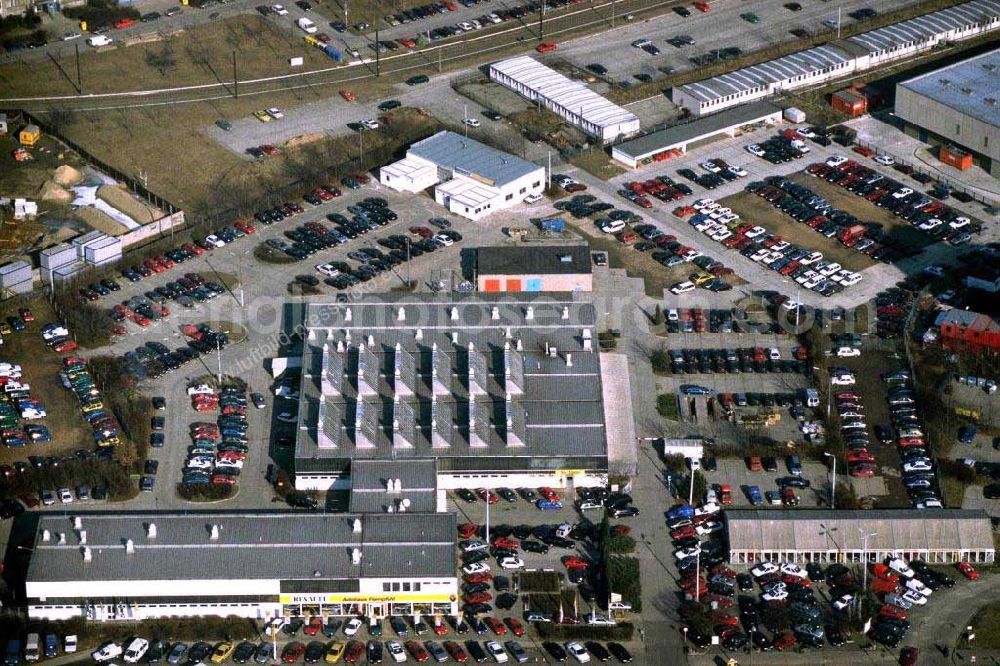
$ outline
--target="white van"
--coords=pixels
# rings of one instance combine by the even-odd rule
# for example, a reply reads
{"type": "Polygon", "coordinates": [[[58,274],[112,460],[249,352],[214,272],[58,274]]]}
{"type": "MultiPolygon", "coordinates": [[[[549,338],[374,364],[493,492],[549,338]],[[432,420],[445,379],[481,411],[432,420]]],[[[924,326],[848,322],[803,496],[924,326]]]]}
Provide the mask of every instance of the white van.
{"type": "Polygon", "coordinates": [[[313,34],[319,31],[316,26],[310,19],[306,18],[299,18],[296,22],[299,28],[308,34],[313,34]]]}
{"type": "Polygon", "coordinates": [[[92,47],[99,47],[111,44],[113,40],[105,35],[95,35],[87,38],[87,43],[92,47]]]}

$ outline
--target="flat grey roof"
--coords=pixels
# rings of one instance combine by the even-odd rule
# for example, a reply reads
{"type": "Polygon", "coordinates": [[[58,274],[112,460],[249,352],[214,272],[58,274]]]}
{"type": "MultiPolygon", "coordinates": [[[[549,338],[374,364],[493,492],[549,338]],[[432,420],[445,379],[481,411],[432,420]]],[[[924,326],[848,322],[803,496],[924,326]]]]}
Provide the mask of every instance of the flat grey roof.
{"type": "Polygon", "coordinates": [[[902,82],[898,85],[952,109],[959,113],[969,116],[995,127],[1000,127],[1000,48],[980,55],[902,82]]]}
{"type": "Polygon", "coordinates": [[[810,74],[832,66],[847,62],[853,58],[846,52],[832,45],[823,45],[745,68],[693,83],[679,86],[678,89],[702,102],[791,79],[797,76],[810,74]]]}
{"type": "Polygon", "coordinates": [[[781,112],[781,108],[767,101],[758,101],[748,104],[729,108],[714,114],[700,117],[686,123],[676,125],[617,144],[613,149],[630,156],[637,158],[683,143],[692,139],[717,133],[732,127],[752,123],[770,115],[781,112]]]}
{"type": "Polygon", "coordinates": [[[408,154],[417,156],[444,168],[468,175],[478,176],[489,184],[499,187],[541,169],[540,166],[450,131],[444,130],[432,136],[411,145],[408,150],[408,154]]]}
{"type": "Polygon", "coordinates": [[[436,294],[383,294],[363,297],[348,304],[310,303],[306,313],[307,342],[304,351],[296,461],[296,471],[322,471],[332,466],[344,474],[352,459],[436,459],[440,469],[574,469],[606,466],[607,452],[594,304],[568,293],[480,295],[436,294]]]}
{"type": "Polygon", "coordinates": [[[734,551],[825,551],[839,548],[843,550],[861,550],[862,544],[859,529],[867,533],[878,532],[877,536],[869,537],[868,549],[872,551],[949,551],[954,550],[995,551],[990,520],[985,512],[949,509],[919,510],[912,509],[890,510],[808,510],[727,510],[726,515],[730,549],[734,551]]]}
{"type": "Polygon", "coordinates": [[[351,463],[351,482],[350,511],[356,513],[385,513],[390,506],[396,511],[401,505],[403,500],[409,501],[405,508],[408,512],[435,512],[437,505],[437,467],[434,459],[422,460],[356,460],[351,463]],[[399,479],[400,491],[387,490],[390,480],[399,479]]]}
{"type": "Polygon", "coordinates": [[[84,562],[80,537],[71,518],[64,515],[40,515],[26,582],[125,580],[211,580],[237,578],[252,580],[351,579],[370,577],[423,576],[446,577],[455,575],[455,515],[446,513],[368,514],[332,514],[311,512],[182,514],[176,513],[134,514],[73,514],[80,517],[93,560],[84,562]],[[362,550],[362,564],[352,564],[352,549],[362,550]],[[147,537],[148,524],[156,524],[156,538],[147,537]],[[218,540],[210,539],[211,525],[218,525],[218,540]],[[126,553],[125,542],[131,538],[135,553],[126,553]],[[361,533],[353,532],[353,521],[361,520],[361,533]],[[65,545],[58,545],[58,534],[65,534],[65,545]]]}
{"type": "Polygon", "coordinates": [[[476,249],[477,270],[480,275],[521,275],[544,274],[591,274],[591,261],[589,245],[558,246],[504,246],[482,247],[476,249]]]}
{"type": "Polygon", "coordinates": [[[920,42],[986,20],[1000,16],[1000,0],[973,0],[973,1],[931,13],[851,37],[845,40],[861,46],[871,52],[890,49],[897,46],[911,42],[920,42]]]}

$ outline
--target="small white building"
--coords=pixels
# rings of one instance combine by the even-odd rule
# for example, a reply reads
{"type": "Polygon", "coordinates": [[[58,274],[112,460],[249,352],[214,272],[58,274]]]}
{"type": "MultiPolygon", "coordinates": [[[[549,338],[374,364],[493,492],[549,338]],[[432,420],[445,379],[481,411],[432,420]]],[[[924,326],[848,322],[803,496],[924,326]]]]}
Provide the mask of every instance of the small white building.
{"type": "Polygon", "coordinates": [[[572,80],[528,56],[520,56],[491,64],[489,71],[490,78],[532,101],[542,105],[590,135],[595,137],[604,144],[634,136],[640,131],[640,122],[637,116],[593,91],[581,82],[572,80]]]}
{"type": "Polygon", "coordinates": [[[545,168],[450,131],[442,131],[412,145],[408,150],[405,158],[381,168],[379,177],[382,184],[394,190],[416,193],[436,185],[435,200],[454,214],[476,221],[491,213],[518,205],[530,194],[540,194],[545,188],[545,168]]]}

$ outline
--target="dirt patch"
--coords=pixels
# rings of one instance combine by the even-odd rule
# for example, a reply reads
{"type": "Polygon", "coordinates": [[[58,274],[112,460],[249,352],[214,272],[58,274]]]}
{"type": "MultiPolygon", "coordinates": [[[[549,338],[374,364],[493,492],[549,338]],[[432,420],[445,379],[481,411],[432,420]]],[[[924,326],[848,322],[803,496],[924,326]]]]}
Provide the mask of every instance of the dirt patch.
{"type": "MultiPolygon", "coordinates": [[[[845,247],[835,240],[827,238],[779,211],[762,198],[747,192],[740,192],[719,201],[722,205],[730,207],[734,212],[740,215],[742,221],[762,226],[772,233],[791,243],[822,252],[825,259],[833,261],[852,271],[860,271],[877,263],[867,256],[845,247]]],[[[817,179],[810,179],[808,183],[811,187],[816,183],[817,179]]]]}
{"type": "Polygon", "coordinates": [[[322,140],[326,136],[322,133],[311,133],[303,135],[297,136],[290,139],[284,143],[286,148],[292,148],[317,142],[322,140]]]}
{"type": "Polygon", "coordinates": [[[83,180],[83,173],[69,165],[64,164],[56,168],[52,177],[53,182],[64,187],[69,187],[77,184],[83,180]]]}
{"type": "Polygon", "coordinates": [[[39,194],[39,198],[44,201],[53,201],[66,204],[72,202],[74,198],[73,194],[62,186],[52,181],[47,181],[43,184],[39,194]]]}
{"type": "Polygon", "coordinates": [[[0,249],[5,250],[21,250],[30,247],[35,244],[36,239],[45,234],[47,228],[42,225],[31,223],[24,221],[11,221],[3,224],[0,228],[0,249]]]}
{"type": "Polygon", "coordinates": [[[93,229],[111,236],[117,236],[129,231],[126,227],[113,219],[102,211],[90,206],[83,206],[75,210],[75,216],[93,229]]]}
{"type": "Polygon", "coordinates": [[[571,157],[569,161],[576,166],[586,171],[593,176],[602,180],[608,180],[624,172],[623,168],[612,162],[603,149],[592,149],[594,150],[583,151],[571,157]]]}
{"type": "Polygon", "coordinates": [[[119,185],[103,185],[98,189],[97,196],[109,204],[130,217],[139,224],[146,224],[161,218],[165,215],[162,211],[135,198],[129,192],[119,185]]]}

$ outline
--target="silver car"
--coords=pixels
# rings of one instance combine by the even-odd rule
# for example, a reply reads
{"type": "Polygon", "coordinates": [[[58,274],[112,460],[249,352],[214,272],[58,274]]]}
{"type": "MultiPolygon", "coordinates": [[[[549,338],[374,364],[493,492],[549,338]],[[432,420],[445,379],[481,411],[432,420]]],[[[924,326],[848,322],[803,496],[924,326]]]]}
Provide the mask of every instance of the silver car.
{"type": "Polygon", "coordinates": [[[188,645],[180,642],[173,646],[168,655],[167,660],[168,664],[175,665],[181,663],[182,660],[188,649],[188,645]]]}

